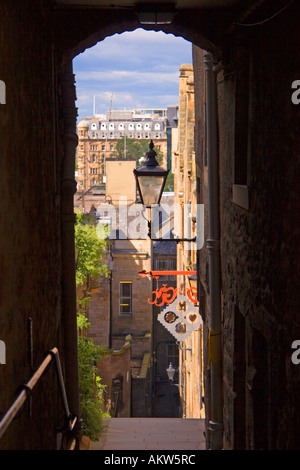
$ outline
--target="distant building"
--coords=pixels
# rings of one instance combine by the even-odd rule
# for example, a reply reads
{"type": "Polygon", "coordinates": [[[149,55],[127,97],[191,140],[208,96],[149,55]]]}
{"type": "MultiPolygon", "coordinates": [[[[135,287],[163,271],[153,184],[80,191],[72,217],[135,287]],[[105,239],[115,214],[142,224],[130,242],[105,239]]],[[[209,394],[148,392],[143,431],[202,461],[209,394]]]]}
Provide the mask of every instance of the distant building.
{"type": "MultiPolygon", "coordinates": [[[[188,213],[188,220],[186,229],[187,233],[182,233],[183,222],[185,217],[184,210],[176,212],[174,228],[176,235],[180,237],[184,235],[188,238],[192,238],[195,234],[196,212],[197,201],[196,194],[196,172],[194,142],[195,111],[194,98],[194,74],[192,64],[182,64],[180,68],[179,99],[178,140],[178,147],[173,158],[174,184],[174,201],[177,207],[185,208],[188,213]]],[[[203,328],[201,324],[190,336],[180,342],[179,351],[179,385],[181,400],[183,418],[195,418],[204,417],[204,411],[202,399],[203,391],[203,328]]],[[[192,242],[177,243],[177,270],[196,270],[197,256],[196,244],[192,242]]],[[[177,287],[191,288],[190,280],[187,276],[177,276],[177,287]]]]}
{"type": "Polygon", "coordinates": [[[171,157],[171,128],[176,128],[177,113],[178,105],[173,105],[166,108],[156,109],[145,109],[119,110],[111,111],[104,115],[99,114],[92,117],[87,117],[81,120],[78,124],[78,133],[77,162],[78,166],[77,175],[77,188],[78,192],[86,191],[94,186],[100,186],[106,183],[106,163],[107,159],[116,158],[116,146],[118,141],[124,138],[124,155],[121,156],[126,158],[126,138],[138,140],[144,139],[153,140],[155,148],[161,151],[163,155],[163,159],[170,167],[171,157]]]}

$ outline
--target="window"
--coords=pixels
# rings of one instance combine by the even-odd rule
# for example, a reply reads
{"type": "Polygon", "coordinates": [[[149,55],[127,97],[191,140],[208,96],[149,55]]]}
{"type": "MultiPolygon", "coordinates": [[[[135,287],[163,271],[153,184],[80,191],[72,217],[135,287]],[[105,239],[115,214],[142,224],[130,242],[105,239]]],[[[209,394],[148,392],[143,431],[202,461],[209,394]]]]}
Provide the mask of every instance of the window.
{"type": "Polygon", "coordinates": [[[114,150],[114,146],[112,145],[110,145],[110,151],[113,151],[114,150]]]}
{"type": "Polygon", "coordinates": [[[121,281],[120,284],[120,315],[129,316],[133,315],[132,314],[132,282],[128,281],[121,281]]]}
{"type": "Polygon", "coordinates": [[[156,269],[160,271],[164,271],[169,270],[169,261],[167,260],[159,259],[161,260],[156,260],[156,269]]]}
{"type": "Polygon", "coordinates": [[[129,124],[128,130],[129,129],[130,130],[134,130],[134,124],[129,124]]]}
{"type": "Polygon", "coordinates": [[[169,365],[170,361],[174,367],[177,368],[179,364],[179,357],[178,348],[176,344],[177,343],[169,343],[165,346],[167,346],[167,352],[166,350],[167,356],[167,362],[169,365]]]}
{"type": "Polygon", "coordinates": [[[96,145],[91,145],[90,148],[91,151],[96,151],[98,148],[98,146],[96,145]]]}
{"type": "Polygon", "coordinates": [[[160,124],[156,123],[155,126],[155,130],[160,130],[160,124]]]}
{"type": "Polygon", "coordinates": [[[92,123],[91,128],[91,130],[97,130],[97,124],[96,123],[92,123]]]}
{"type": "MultiPolygon", "coordinates": [[[[155,266],[157,271],[176,271],[177,269],[177,263],[175,258],[173,259],[159,259],[155,261],[155,266]]],[[[159,279],[160,282],[165,281],[176,281],[176,275],[166,275],[164,276],[160,276],[159,279]]]]}
{"type": "Polygon", "coordinates": [[[106,124],[105,123],[101,123],[101,130],[105,130],[106,128],[106,124]]]}
{"type": "Polygon", "coordinates": [[[177,263],[176,259],[173,259],[169,260],[169,266],[170,270],[176,270],[177,268],[177,263]]]}

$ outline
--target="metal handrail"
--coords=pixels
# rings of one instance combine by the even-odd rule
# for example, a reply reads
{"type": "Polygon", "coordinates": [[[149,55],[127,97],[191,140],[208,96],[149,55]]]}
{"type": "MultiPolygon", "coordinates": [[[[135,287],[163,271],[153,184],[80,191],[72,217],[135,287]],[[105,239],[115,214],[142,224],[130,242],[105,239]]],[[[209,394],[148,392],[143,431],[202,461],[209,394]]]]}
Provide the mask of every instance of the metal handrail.
{"type": "MultiPolygon", "coordinates": [[[[50,364],[54,362],[55,364],[60,387],[67,424],[65,428],[66,432],[72,432],[74,429],[78,421],[78,417],[71,414],[69,408],[62,372],[58,349],[55,347],[50,350],[45,358],[39,367],[27,383],[22,385],[19,389],[20,393],[3,417],[0,422],[0,440],[11,423],[17,416],[25,402],[30,396],[33,389],[50,364]]],[[[76,440],[73,436],[68,448],[71,450],[75,448],[76,444],[76,440]]]]}

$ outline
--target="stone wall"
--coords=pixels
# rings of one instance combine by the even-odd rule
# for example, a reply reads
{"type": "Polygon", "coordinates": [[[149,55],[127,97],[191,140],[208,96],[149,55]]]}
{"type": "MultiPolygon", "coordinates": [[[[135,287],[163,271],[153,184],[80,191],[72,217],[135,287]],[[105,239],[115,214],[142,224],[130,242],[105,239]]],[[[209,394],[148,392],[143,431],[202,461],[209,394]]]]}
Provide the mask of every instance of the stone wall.
{"type": "MultiPolygon", "coordinates": [[[[281,18],[277,18],[254,31],[246,28],[231,37],[231,55],[223,70],[217,76],[218,98],[221,246],[224,400],[224,447],[231,449],[245,448],[250,449],[292,449],[298,447],[299,421],[295,413],[299,406],[300,369],[291,362],[291,343],[300,335],[298,317],[299,297],[296,281],[299,271],[296,261],[299,256],[299,232],[296,226],[298,215],[299,187],[297,183],[297,150],[299,146],[299,111],[291,101],[291,85],[298,75],[295,69],[295,58],[297,54],[294,4],[281,18]],[[236,193],[236,188],[248,197],[249,204],[236,193]],[[287,38],[288,46],[281,38],[287,38]]],[[[207,191],[205,156],[202,143],[205,138],[203,131],[204,109],[202,103],[204,86],[201,82],[195,85],[197,135],[196,139],[200,196],[204,204],[207,191]]],[[[208,259],[205,246],[200,253],[200,268],[201,280],[208,295],[207,271],[208,259]]],[[[203,76],[203,51],[194,49],[196,73],[203,76]]],[[[206,407],[209,402],[209,387],[207,387],[206,407]]]]}
{"type": "Polygon", "coordinates": [[[131,336],[129,335],[124,339],[120,350],[110,350],[109,354],[103,356],[101,362],[98,366],[102,384],[106,385],[106,391],[105,395],[110,404],[113,381],[115,379],[119,380],[122,384],[122,392],[116,416],[121,417],[131,417],[131,336]]]}
{"type": "Polygon", "coordinates": [[[89,336],[92,337],[96,345],[105,346],[110,347],[110,297],[111,293],[110,284],[110,278],[101,278],[99,285],[96,290],[90,301],[88,311],[88,319],[90,323],[89,336]]]}
{"type": "Polygon", "coordinates": [[[147,277],[141,277],[138,273],[143,270],[150,271],[151,267],[151,257],[148,255],[151,253],[149,240],[116,240],[112,249],[114,266],[112,280],[112,287],[114,294],[112,300],[112,320],[113,328],[112,333],[114,336],[119,335],[128,328],[132,331],[133,336],[143,336],[145,332],[151,332],[151,305],[147,302],[151,295],[151,280],[147,277]],[[132,282],[132,315],[120,315],[120,283],[126,281],[132,282]]]}
{"type": "MultiPolygon", "coordinates": [[[[6,365],[0,365],[0,416],[6,411],[16,397],[17,388],[29,380],[35,368],[41,363],[50,347],[58,346],[63,360],[61,296],[61,277],[59,179],[60,165],[56,130],[55,109],[56,105],[52,45],[52,14],[47,1],[20,2],[13,0],[9,3],[1,2],[0,9],[1,24],[0,31],[0,78],[6,83],[6,105],[0,105],[1,130],[0,147],[0,241],[0,259],[1,271],[0,294],[0,339],[6,342],[6,365]],[[30,343],[30,328],[32,328],[32,343],[30,343]]],[[[55,426],[59,425],[62,413],[55,371],[53,366],[41,380],[33,392],[31,410],[27,402],[21,416],[13,422],[0,442],[0,449],[35,449],[56,448],[55,426]]]]}

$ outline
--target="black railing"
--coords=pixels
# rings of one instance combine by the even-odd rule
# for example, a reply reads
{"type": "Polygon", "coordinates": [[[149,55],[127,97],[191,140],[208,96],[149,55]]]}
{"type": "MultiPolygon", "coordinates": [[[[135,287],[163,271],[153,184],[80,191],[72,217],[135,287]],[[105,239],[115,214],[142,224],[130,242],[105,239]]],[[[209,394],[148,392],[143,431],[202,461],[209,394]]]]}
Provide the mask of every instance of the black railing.
{"type": "Polygon", "coordinates": [[[59,430],[65,435],[67,444],[66,445],[66,450],[73,450],[76,448],[78,441],[78,436],[77,438],[79,424],[78,417],[70,413],[65,387],[62,372],[58,349],[53,347],[49,352],[39,367],[27,383],[22,385],[19,389],[20,391],[17,397],[0,421],[0,440],[11,423],[20,413],[25,402],[31,395],[33,389],[43,374],[47,371],[50,364],[54,362],[56,369],[64,410],[65,425],[59,430]]]}

